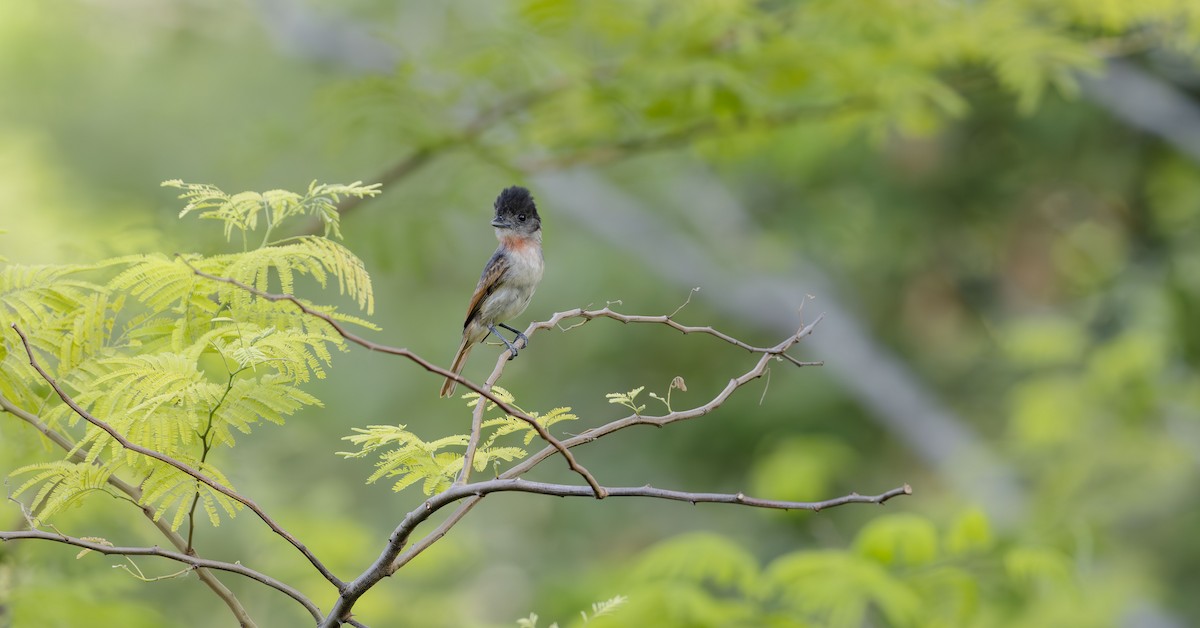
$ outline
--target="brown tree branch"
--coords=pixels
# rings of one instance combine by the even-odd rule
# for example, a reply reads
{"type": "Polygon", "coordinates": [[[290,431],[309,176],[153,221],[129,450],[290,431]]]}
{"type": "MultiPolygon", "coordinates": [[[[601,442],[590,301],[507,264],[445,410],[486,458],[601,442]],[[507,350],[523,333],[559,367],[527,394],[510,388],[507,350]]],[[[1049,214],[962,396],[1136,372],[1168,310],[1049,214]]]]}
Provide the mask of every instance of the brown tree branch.
{"type": "MultiPolygon", "coordinates": [[[[706,334],[753,353],[777,355],[797,366],[821,366],[824,362],[802,362],[783,352],[776,347],[768,348],[754,346],[732,337],[709,326],[688,326],[680,324],[669,315],[660,315],[654,316],[621,314],[607,307],[596,310],[586,310],[582,308],[556,313],[548,320],[531,324],[529,332],[557,327],[566,319],[580,318],[584,321],[567,327],[564,332],[598,318],[608,318],[624,323],[664,324],[685,334],[706,334]]],[[[810,327],[815,326],[815,321],[810,327]]]]}
{"type": "MultiPolygon", "coordinates": [[[[357,599],[384,577],[389,576],[442,537],[489,493],[512,490],[572,497],[583,487],[526,482],[519,477],[557,450],[548,447],[524,462],[511,468],[492,481],[469,484],[458,482],[448,490],[432,497],[407,516],[392,533],[382,553],[369,569],[349,584],[322,626],[337,626],[338,618],[347,616],[357,599]],[[411,547],[404,549],[412,532],[436,510],[462,499],[466,499],[445,521],[411,547]]],[[[568,448],[590,442],[628,426],[640,424],[660,426],[705,415],[719,407],[737,389],[765,373],[771,360],[780,356],[813,331],[820,317],[773,347],[752,347],[710,327],[687,327],[670,323],[670,317],[623,315],[604,308],[591,311],[580,309],[557,313],[545,321],[531,323],[524,332],[527,337],[540,330],[558,327],[562,321],[574,317],[587,321],[603,317],[630,323],[666,324],[685,333],[705,333],[762,355],[753,368],[737,378],[732,379],[718,395],[702,406],[657,417],[635,415],[609,423],[563,442],[568,448]]],[[[689,493],[644,487],[604,488],[622,496],[638,496],[696,502],[707,501],[773,508],[817,510],[846,503],[867,502],[880,503],[900,494],[911,494],[911,489],[907,485],[879,496],[865,497],[854,494],[821,502],[805,503],[762,500],[738,494],[689,493]]],[[[487,388],[500,377],[508,361],[506,355],[501,355],[485,384],[487,388]]],[[[473,425],[472,440],[477,441],[479,437],[473,425]]],[[[790,360],[795,364],[803,366],[811,363],[790,360]]],[[[464,468],[472,461],[466,456],[464,468]]]]}
{"type": "MultiPolygon", "coordinates": [[[[654,316],[621,314],[606,307],[595,310],[586,310],[582,308],[555,313],[548,320],[532,323],[524,332],[527,339],[538,331],[556,328],[568,331],[598,318],[607,318],[626,323],[664,324],[685,334],[707,334],[753,353],[774,355],[786,360],[797,366],[822,366],[823,362],[807,362],[796,359],[777,347],[766,348],[753,346],[708,326],[688,326],[680,324],[672,318],[679,310],[669,315],[654,316]],[[580,317],[580,322],[562,329],[562,321],[580,317]]],[[[459,485],[466,483],[481,434],[483,407],[476,406],[473,416],[472,428],[464,458],[463,470],[456,481],[459,485]]],[[[507,363],[507,353],[503,353],[491,374],[482,385],[489,390],[501,376],[507,363]]],[[[810,325],[796,335],[808,335],[816,324],[810,325]]]]}
{"type": "Polygon", "coordinates": [[[588,495],[598,497],[613,494],[693,502],[729,503],[762,508],[819,510],[848,503],[882,503],[893,497],[912,493],[908,485],[874,496],[849,495],[820,502],[783,502],[748,497],[742,494],[693,493],[654,488],[650,486],[607,488],[598,485],[590,474],[576,468],[569,449],[633,425],[664,425],[705,415],[719,407],[738,388],[763,375],[772,359],[784,359],[798,366],[816,365],[821,363],[799,361],[785,352],[812,332],[820,317],[773,347],[755,347],[709,327],[685,326],[673,320],[671,316],[640,316],[619,314],[606,307],[599,310],[579,309],[557,313],[547,321],[532,323],[525,332],[527,336],[539,330],[557,327],[563,320],[573,317],[584,319],[580,325],[596,318],[609,318],[625,323],[664,324],[685,334],[698,333],[707,334],[761,356],[754,367],[739,377],[731,379],[724,389],[705,405],[660,416],[642,416],[638,414],[614,421],[562,442],[555,439],[533,418],[495,397],[490,388],[501,374],[509,355],[508,349],[498,356],[496,368],[483,386],[436,366],[407,349],[378,344],[351,333],[332,317],[309,306],[293,295],[267,293],[237,280],[208,274],[188,264],[198,276],[233,285],[270,301],[289,301],[304,313],[325,320],[343,339],[371,350],[405,357],[433,373],[453,379],[482,396],[474,412],[472,432],[460,475],[449,489],[432,497],[404,518],[390,536],[382,553],[367,570],[341,588],[338,600],[320,625],[333,627],[352,622],[351,611],[358,599],[385,577],[389,576],[414,556],[440,538],[485,496],[493,492],[516,491],[562,496],[588,495]],[[510,415],[521,418],[535,427],[549,446],[491,481],[467,483],[475,449],[478,444],[484,406],[482,399],[488,399],[510,415]],[[555,453],[563,455],[573,469],[588,480],[589,487],[524,481],[519,476],[555,453]],[[443,507],[467,499],[446,521],[407,552],[401,555],[414,529],[443,507]]]}
{"type": "MultiPolygon", "coordinates": [[[[591,442],[625,428],[637,425],[649,425],[660,427],[677,422],[696,418],[709,414],[718,408],[740,387],[761,376],[766,372],[772,358],[784,356],[786,351],[804,338],[810,335],[823,317],[819,316],[812,322],[802,327],[794,334],[773,347],[767,348],[754,348],[755,352],[762,354],[754,367],[737,377],[730,380],[723,389],[706,404],[687,410],[677,411],[659,416],[630,415],[626,417],[586,431],[562,442],[566,447],[571,448],[591,442]]],[[[527,472],[547,457],[547,452],[543,449],[502,474],[501,478],[515,478],[527,472]]],[[[532,329],[562,319],[556,314],[549,321],[531,324],[527,334],[532,333],[532,329]]],[[[793,361],[798,365],[821,364],[793,361]]]]}
{"type": "Polygon", "coordinates": [[[44,369],[37,360],[25,334],[15,322],[10,326],[20,337],[25,349],[30,364],[51,387],[60,399],[78,415],[94,426],[102,430],[124,447],[129,450],[157,460],[173,467],[252,510],[266,525],[300,551],[323,576],[340,590],[344,585],[305,545],[284,529],[270,517],[252,500],[222,485],[196,469],[163,453],[142,446],[128,440],[110,425],[94,416],[75,402],[44,369]]]}
{"type": "MultiPolygon", "coordinates": [[[[520,478],[500,478],[453,487],[432,497],[407,514],[389,538],[389,548],[398,552],[399,548],[416,527],[444,507],[466,498],[476,501],[491,493],[502,492],[521,492],[563,497],[592,496],[590,487],[527,481],[520,478]]],[[[641,497],[698,503],[724,503],[771,509],[816,511],[851,503],[869,503],[882,504],[896,496],[913,494],[911,487],[906,484],[877,495],[865,496],[855,493],[818,502],[797,502],[768,500],[746,496],[742,494],[696,493],[655,488],[648,485],[640,487],[605,487],[610,496],[641,497]]],[[[395,572],[392,567],[395,553],[385,552],[372,566],[358,578],[348,584],[329,614],[321,624],[322,628],[336,628],[361,596],[383,578],[395,572]]]]}
{"type": "MultiPolygon", "coordinates": [[[[154,510],[148,506],[140,506],[142,491],[138,488],[113,475],[108,475],[106,482],[128,496],[134,504],[139,504],[139,509],[172,544],[180,551],[194,555],[195,551],[185,539],[173,530],[167,522],[155,518],[154,510]]],[[[49,440],[68,452],[71,460],[76,463],[87,461],[85,455],[75,449],[75,444],[65,436],[49,427],[36,416],[15,405],[0,394],[0,408],[31,425],[40,432],[49,440]]],[[[237,619],[241,628],[253,628],[256,624],[236,596],[207,569],[197,567],[196,572],[200,580],[214,592],[230,609],[237,619]]]]}
{"type": "MultiPolygon", "coordinates": [[[[477,399],[472,411],[472,423],[467,446],[464,453],[463,466],[454,484],[462,485],[468,482],[479,443],[481,439],[483,416],[486,410],[487,404],[483,403],[483,398],[477,399]]],[[[496,369],[485,381],[482,386],[490,392],[495,383],[502,373],[502,369],[496,369]]]]}
{"type": "Polygon", "coordinates": [[[279,591],[291,597],[305,607],[316,620],[320,621],[323,617],[320,609],[297,590],[278,580],[240,564],[202,558],[184,553],[166,550],[156,546],[148,547],[131,547],[113,546],[90,540],[37,530],[26,531],[0,531],[0,540],[4,542],[31,539],[47,540],[83,548],[107,555],[138,556],[157,556],[188,565],[196,569],[206,569],[226,571],[247,577],[279,591]]]}
{"type": "MultiPolygon", "coordinates": [[[[200,270],[183,260],[197,275],[215,281],[230,284],[270,301],[288,301],[306,314],[323,320],[346,340],[372,351],[404,357],[417,364],[426,370],[446,378],[452,378],[460,384],[494,403],[507,414],[530,424],[550,447],[559,452],[566,461],[570,469],[581,476],[593,490],[594,497],[601,500],[605,495],[603,489],[591,473],[579,463],[566,447],[533,417],[505,402],[486,389],[458,374],[434,364],[408,349],[375,343],[351,332],[331,316],[310,307],[293,295],[268,293],[231,278],[216,276],[200,270]]],[[[509,354],[507,348],[502,355],[506,360],[509,354]]]]}
{"type": "MultiPolygon", "coordinates": [[[[604,436],[633,425],[652,425],[661,427],[669,423],[691,419],[713,412],[738,388],[765,373],[771,356],[786,356],[785,351],[805,337],[810,335],[822,318],[818,316],[813,322],[803,327],[795,334],[774,347],[767,348],[751,347],[750,350],[763,354],[754,367],[736,379],[732,379],[722,391],[706,404],[692,409],[657,417],[633,415],[609,423],[563,441],[564,445],[569,448],[592,442],[604,436]]],[[[397,557],[392,564],[393,571],[400,568],[445,535],[484,496],[477,496],[469,499],[436,528],[397,557]]],[[[531,323],[524,333],[528,336],[540,330],[559,326],[564,319],[576,316],[590,320],[601,317],[598,313],[608,309],[585,311],[579,310],[557,313],[546,321],[531,323]],[[596,314],[590,317],[582,314],[596,314]]],[[[554,450],[546,448],[499,475],[499,479],[513,479],[522,475],[553,454],[554,450]]],[[[625,322],[658,322],[657,317],[614,314],[616,316],[602,316],[625,322]]],[[[492,382],[498,379],[508,361],[501,356],[487,381],[492,382]]],[[[689,328],[695,333],[707,333],[709,329],[717,337],[728,337],[710,328],[689,328]]],[[[799,366],[821,364],[790,360],[799,366]]],[[[564,330],[570,330],[579,325],[571,325],[564,330]]],[[[744,345],[734,341],[736,347],[744,345]]]]}

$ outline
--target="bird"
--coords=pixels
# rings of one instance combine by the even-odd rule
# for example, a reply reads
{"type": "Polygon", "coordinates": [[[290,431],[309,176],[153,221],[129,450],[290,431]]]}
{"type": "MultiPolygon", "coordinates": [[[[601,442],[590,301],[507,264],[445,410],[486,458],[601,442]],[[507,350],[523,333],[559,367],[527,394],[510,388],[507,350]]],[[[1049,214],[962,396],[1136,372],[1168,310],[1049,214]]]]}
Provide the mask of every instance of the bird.
{"type": "MultiPolygon", "coordinates": [[[[455,375],[460,374],[473,347],[492,333],[509,349],[511,361],[519,353],[515,342],[520,341],[522,349],[528,345],[528,338],[520,331],[503,323],[520,315],[528,306],[544,271],[541,223],[533,196],[527,188],[512,186],[501,191],[494,203],[494,217],[492,222],[499,245],[485,266],[468,305],[461,340],[450,369],[455,375]],[[496,328],[500,327],[517,334],[511,343],[496,328]]],[[[453,394],[457,381],[448,377],[441,388],[440,396],[444,398],[453,394]]]]}

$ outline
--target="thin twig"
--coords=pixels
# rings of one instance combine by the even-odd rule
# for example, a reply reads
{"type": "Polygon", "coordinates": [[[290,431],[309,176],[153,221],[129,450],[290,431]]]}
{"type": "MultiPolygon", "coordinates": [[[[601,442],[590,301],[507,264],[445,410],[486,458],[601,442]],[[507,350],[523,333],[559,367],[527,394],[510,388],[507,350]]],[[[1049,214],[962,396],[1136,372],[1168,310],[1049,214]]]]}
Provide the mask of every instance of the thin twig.
{"type": "MultiPolygon", "coordinates": [[[[707,334],[752,353],[777,355],[797,366],[821,366],[822,362],[806,362],[800,361],[775,348],[757,347],[734,338],[709,326],[689,326],[681,324],[674,320],[671,315],[629,315],[616,312],[607,307],[595,310],[588,310],[581,308],[556,313],[549,319],[531,324],[530,328],[535,331],[557,327],[566,319],[577,318],[584,319],[579,323],[569,326],[567,330],[572,329],[597,318],[608,318],[624,323],[639,323],[662,324],[686,334],[707,334]]],[[[526,330],[527,335],[532,332],[526,330]]]]}
{"type": "Polygon", "coordinates": [[[162,453],[131,442],[110,425],[94,416],[71,398],[38,362],[25,334],[16,323],[10,325],[20,337],[31,365],[51,387],[59,397],[78,415],[96,427],[102,430],[127,449],[157,460],[175,468],[224,495],[244,505],[255,513],[266,525],[300,551],[323,576],[340,590],[346,584],[336,577],[308,548],[271,518],[252,500],[217,482],[193,467],[162,453]]]}
{"type": "MultiPolygon", "coordinates": [[[[199,434],[202,445],[202,453],[200,459],[201,466],[205,463],[212,449],[213,442],[209,439],[212,432],[214,416],[218,410],[228,397],[233,387],[234,379],[241,370],[230,372],[224,393],[214,406],[208,410],[206,427],[203,433],[199,434]]],[[[194,534],[196,529],[195,516],[201,497],[198,485],[187,516],[188,525],[187,546],[186,552],[191,553],[193,546],[194,534]]]]}
{"type": "MultiPolygon", "coordinates": [[[[464,456],[463,468],[455,484],[466,484],[469,479],[478,445],[481,439],[482,421],[487,405],[479,398],[473,409],[472,416],[472,426],[464,456]]],[[[506,351],[502,355],[502,364],[497,366],[483,384],[482,387],[490,391],[503,373],[503,365],[509,362],[506,351]]]]}
{"type": "MultiPolygon", "coordinates": [[[[608,306],[600,309],[588,310],[581,308],[555,313],[548,320],[532,323],[524,332],[527,338],[539,331],[557,328],[568,331],[598,318],[607,318],[626,323],[664,324],[685,334],[706,334],[753,353],[778,356],[797,366],[819,366],[824,363],[800,361],[786,353],[786,348],[772,347],[757,347],[741,341],[710,326],[689,326],[680,324],[672,318],[690,302],[694,289],[683,304],[670,315],[628,315],[614,311],[608,306]],[[578,317],[581,322],[562,328],[562,321],[578,317]]],[[[479,442],[483,410],[482,403],[474,407],[472,428],[464,458],[464,465],[455,484],[465,484],[469,478],[471,465],[479,442]]],[[[483,385],[489,391],[502,374],[507,363],[507,351],[498,357],[496,366],[483,385]]],[[[797,332],[796,339],[810,334],[816,322],[797,332]]]]}
{"type": "Polygon", "coordinates": [[[202,558],[179,552],[170,551],[156,546],[148,547],[132,547],[112,546],[90,540],[37,530],[27,531],[0,531],[0,541],[10,541],[30,539],[46,540],[76,546],[107,555],[138,556],[158,556],[197,568],[225,571],[245,576],[284,593],[303,605],[316,620],[322,620],[321,610],[297,590],[278,580],[239,564],[202,558]]]}
{"type": "MultiPolygon", "coordinates": [[[[375,343],[351,332],[330,315],[311,308],[294,295],[267,293],[235,279],[213,275],[197,269],[184,259],[183,263],[189,266],[199,276],[215,281],[230,284],[272,302],[285,301],[290,302],[307,315],[322,319],[346,340],[372,351],[405,357],[428,371],[445,378],[450,378],[494,403],[507,414],[530,424],[544,441],[561,454],[570,469],[581,476],[593,489],[594,496],[599,500],[605,496],[603,489],[593,475],[577,461],[567,448],[533,417],[499,398],[490,391],[454,372],[436,365],[408,349],[375,343]]],[[[508,349],[501,355],[507,359],[508,349]]]]}
{"type": "MultiPolygon", "coordinates": [[[[805,337],[811,334],[823,317],[819,316],[813,322],[801,328],[794,334],[775,346],[768,348],[757,348],[762,354],[755,366],[738,377],[730,380],[723,389],[706,404],[687,410],[676,411],[660,416],[650,416],[634,414],[589,430],[563,441],[564,445],[569,448],[588,443],[625,428],[637,425],[649,425],[660,427],[677,422],[696,418],[709,414],[719,407],[740,387],[764,374],[772,358],[778,355],[784,355],[785,351],[805,337]]],[[[544,448],[499,476],[503,478],[515,478],[527,472],[547,457],[548,453],[544,448]]],[[[529,327],[539,326],[544,323],[535,323],[529,327]]],[[[796,362],[800,366],[812,363],[796,362]]]]}

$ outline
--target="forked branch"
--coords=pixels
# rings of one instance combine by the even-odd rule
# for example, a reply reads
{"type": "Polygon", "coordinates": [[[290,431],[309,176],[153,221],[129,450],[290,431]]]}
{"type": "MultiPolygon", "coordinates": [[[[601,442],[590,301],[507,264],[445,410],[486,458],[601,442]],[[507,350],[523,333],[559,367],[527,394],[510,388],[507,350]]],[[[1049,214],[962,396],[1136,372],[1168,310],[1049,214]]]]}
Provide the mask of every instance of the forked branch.
{"type": "Polygon", "coordinates": [[[37,539],[51,541],[78,547],[108,555],[135,556],[157,556],[187,565],[194,569],[207,569],[224,571],[245,576],[284,593],[303,605],[318,622],[323,618],[319,608],[300,592],[287,584],[240,564],[202,558],[184,553],[167,550],[156,546],[148,547],[129,547],[115,546],[93,540],[80,538],[38,530],[26,530],[24,531],[0,531],[0,540],[5,542],[29,539],[37,539]]]}

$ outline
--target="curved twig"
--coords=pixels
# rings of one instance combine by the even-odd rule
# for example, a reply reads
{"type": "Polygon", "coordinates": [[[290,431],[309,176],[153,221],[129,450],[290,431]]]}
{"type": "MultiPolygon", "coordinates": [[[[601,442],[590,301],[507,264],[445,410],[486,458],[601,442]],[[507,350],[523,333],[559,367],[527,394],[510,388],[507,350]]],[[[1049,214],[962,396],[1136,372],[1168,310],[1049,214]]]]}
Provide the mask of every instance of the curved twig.
{"type": "Polygon", "coordinates": [[[225,571],[247,577],[286,594],[304,606],[314,618],[319,621],[323,618],[320,609],[297,590],[278,580],[240,564],[202,558],[157,547],[125,547],[108,545],[90,540],[37,530],[26,531],[0,531],[0,541],[11,541],[31,539],[47,540],[83,548],[100,553],[110,555],[137,556],[158,556],[198,568],[225,571]]]}

